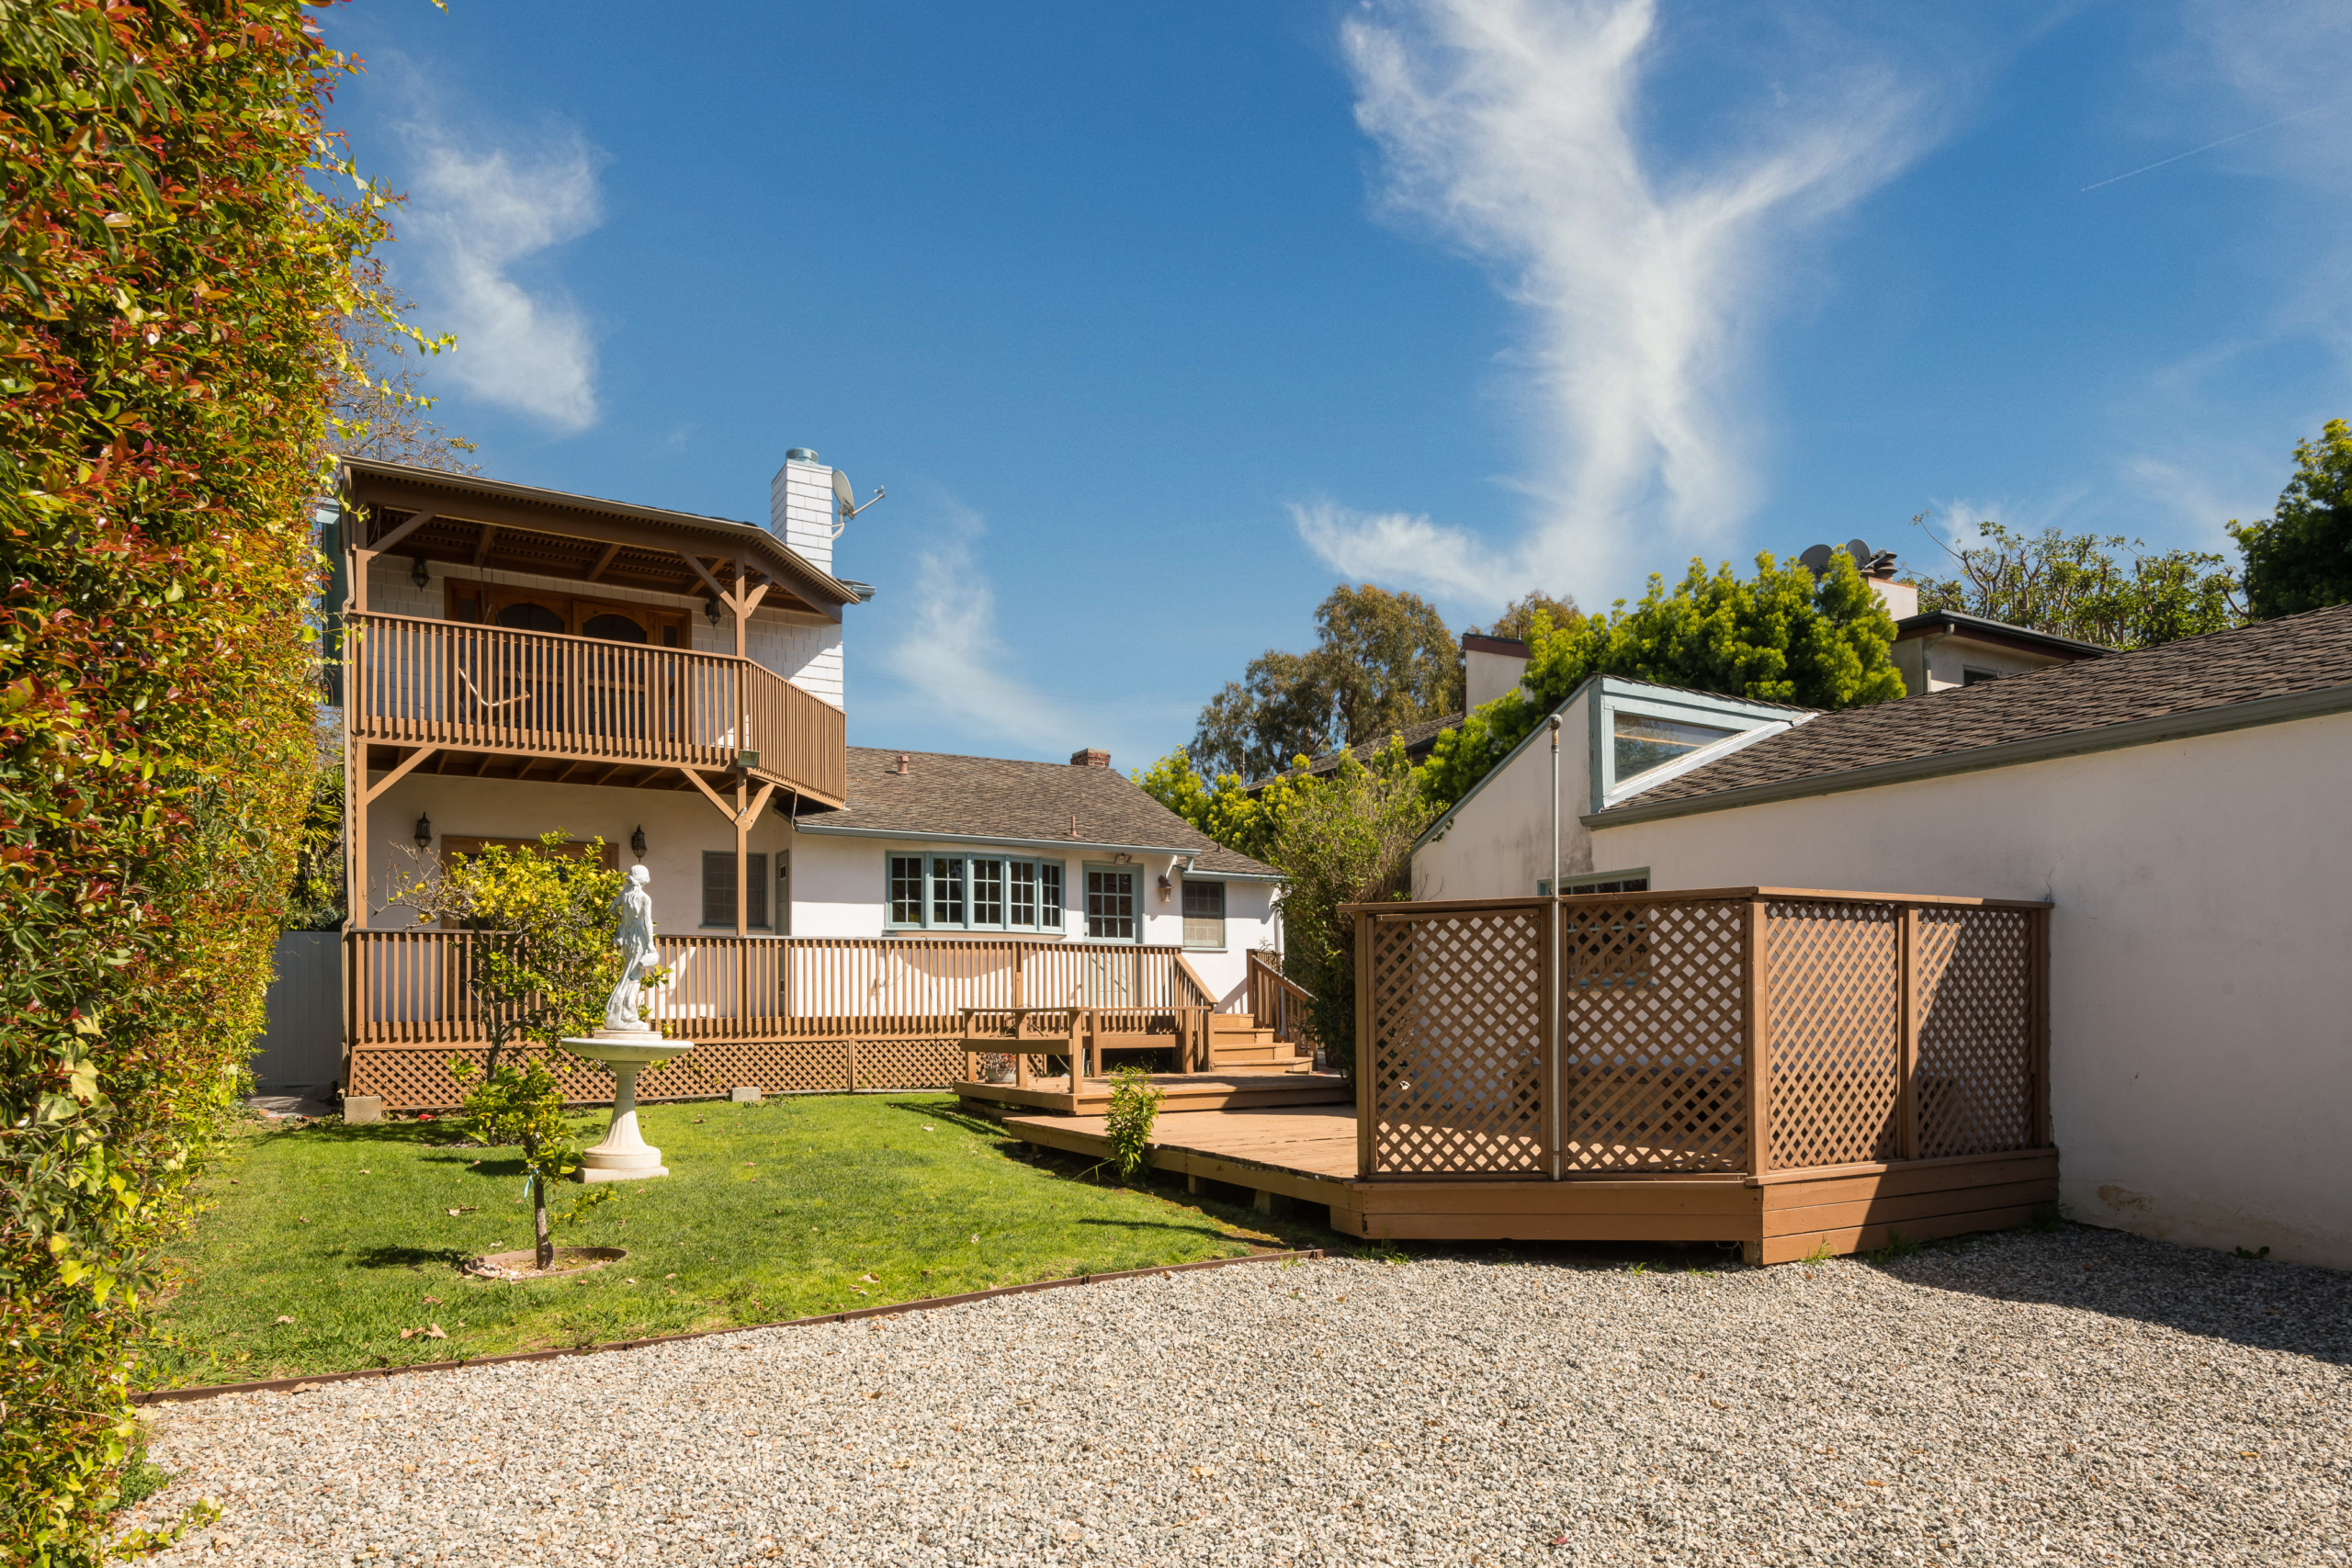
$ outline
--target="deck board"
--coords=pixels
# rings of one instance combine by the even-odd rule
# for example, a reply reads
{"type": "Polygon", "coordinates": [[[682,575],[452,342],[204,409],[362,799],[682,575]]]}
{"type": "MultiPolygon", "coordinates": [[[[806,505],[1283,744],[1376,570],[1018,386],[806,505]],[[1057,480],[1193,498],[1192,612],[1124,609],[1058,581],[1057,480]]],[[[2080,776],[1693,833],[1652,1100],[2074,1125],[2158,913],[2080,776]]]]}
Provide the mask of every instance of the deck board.
{"type": "MultiPolygon", "coordinates": [[[[2057,1151],[2044,1149],[1869,1168],[1834,1168],[1819,1173],[1777,1172],[1760,1180],[1737,1173],[1589,1173],[1565,1181],[1486,1177],[1360,1179],[1353,1105],[1337,1103],[1162,1111],[1154,1128],[1150,1163],[1159,1170],[1231,1184],[1280,1199],[1328,1205],[1333,1228],[1365,1240],[1532,1240],[1739,1242],[1751,1262],[1777,1262],[1809,1256],[1825,1244],[1835,1253],[1885,1246],[1895,1233],[1915,1239],[2017,1224],[2055,1194],[2057,1151]]],[[[1028,1143],[1099,1159],[1109,1155],[1104,1115],[1014,1113],[1002,1118],[1007,1132],[1028,1143]]]]}

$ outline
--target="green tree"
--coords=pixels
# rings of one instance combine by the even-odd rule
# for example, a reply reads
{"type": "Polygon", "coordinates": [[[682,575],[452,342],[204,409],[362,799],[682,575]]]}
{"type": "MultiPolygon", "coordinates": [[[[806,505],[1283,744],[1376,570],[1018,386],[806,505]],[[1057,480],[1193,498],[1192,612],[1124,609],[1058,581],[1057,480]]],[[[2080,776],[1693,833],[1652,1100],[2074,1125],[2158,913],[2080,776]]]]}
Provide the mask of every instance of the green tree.
{"type": "Polygon", "coordinates": [[[2219,554],[2181,549],[2135,555],[2128,567],[2112,553],[2126,548],[2144,552],[2144,542],[2121,536],[2068,535],[2053,527],[2031,536],[1988,521],[1979,524],[1980,543],[1962,550],[1942,545],[1957,569],[1953,577],[1918,581],[1921,610],[1950,610],[2121,649],[2149,647],[2242,624],[2237,579],[2219,554]]]}
{"type": "Polygon", "coordinates": [[[2233,519],[2227,528],[2245,558],[2245,584],[2249,618],[2267,619],[2352,601],[2352,425],[2338,418],[2325,423],[2320,440],[2297,444],[2298,471],[2283,491],[2271,519],[2243,525],[2233,519]]]}
{"type": "Polygon", "coordinates": [[[483,934],[469,945],[469,992],[483,1010],[492,1036],[485,1070],[495,1076],[502,1053],[511,1040],[553,1048],[566,1035],[583,1035],[602,1024],[605,1003],[622,968],[614,940],[614,905],[626,884],[624,874],[602,865],[603,840],[573,841],[558,829],[526,849],[492,844],[476,855],[457,857],[403,888],[395,898],[422,919],[451,922],[483,934]]]}
{"type": "Polygon", "coordinates": [[[1301,785],[1303,774],[1281,773],[1261,786],[1254,795],[1245,791],[1243,778],[1230,772],[1219,775],[1213,784],[1202,778],[1186,751],[1179,750],[1169,753],[1136,777],[1136,785],[1216,842],[1272,864],[1276,823],[1286,803],[1301,785]]]}
{"type": "Polygon", "coordinates": [[[1533,589],[1522,597],[1510,603],[1490,625],[1468,627],[1468,634],[1526,641],[1530,637],[1540,615],[1548,618],[1548,626],[1565,626],[1580,615],[1573,595],[1555,597],[1540,589],[1533,589]]]}
{"type": "Polygon", "coordinates": [[[1795,561],[1779,565],[1769,553],[1758,556],[1756,576],[1741,581],[1725,563],[1711,575],[1697,558],[1670,592],[1657,574],[1639,604],[1555,624],[1539,607],[1530,626],[1531,658],[1521,687],[1469,713],[1460,729],[1444,732],[1419,771],[1426,799],[1441,808],[1459,799],[1578,685],[1595,675],[1620,675],[1751,699],[1821,708],[1840,708],[1900,698],[1905,690],[1890,657],[1894,624],[1849,557],[1839,551],[1821,579],[1795,561]]]}
{"type": "Polygon", "coordinates": [[[602,866],[602,840],[575,842],[553,829],[525,849],[494,844],[404,888],[398,898],[423,918],[454,921],[482,933],[469,945],[469,989],[492,1031],[486,1065],[459,1055],[451,1068],[469,1089],[464,1109],[480,1140],[490,1146],[521,1146],[533,1205],[537,1268],[553,1263],[547,1187],[577,1168],[579,1153],[565,1118],[557,1056],[563,1037],[583,1035],[603,1024],[605,1004],[621,971],[611,909],[627,883],[623,874],[602,866]],[[518,1043],[516,1059],[501,1061],[510,1042],[518,1043]]]}
{"type": "Polygon", "coordinates": [[[1275,821],[1270,861],[1286,874],[1281,903],[1283,937],[1283,972],[1310,993],[1310,1026],[1332,1066],[1354,1077],[1356,964],[1351,919],[1340,912],[1344,905],[1408,897],[1406,879],[1412,845],[1436,814],[1424,798],[1400,739],[1393,736],[1367,767],[1349,753],[1330,774],[1296,780],[1275,821]]]}
{"type": "Polygon", "coordinates": [[[1202,710],[1194,739],[1187,750],[1196,768],[1206,776],[1230,772],[1251,780],[1272,774],[1300,755],[1317,756],[1343,746],[1351,747],[1459,709],[1462,691],[1461,660],[1456,643],[1435,607],[1413,593],[1340,584],[1317,607],[1317,646],[1303,655],[1271,649],[1251,661],[1240,682],[1230,682],[1202,710]]]}

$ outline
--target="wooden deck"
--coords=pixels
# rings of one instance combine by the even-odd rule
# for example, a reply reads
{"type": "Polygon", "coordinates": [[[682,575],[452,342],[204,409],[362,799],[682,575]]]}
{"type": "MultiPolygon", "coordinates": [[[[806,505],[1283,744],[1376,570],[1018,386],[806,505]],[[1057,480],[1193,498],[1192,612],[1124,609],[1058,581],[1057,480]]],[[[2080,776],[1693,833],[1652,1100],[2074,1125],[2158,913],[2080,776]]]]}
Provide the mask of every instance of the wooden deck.
{"type": "MultiPolygon", "coordinates": [[[[1351,1093],[1343,1076],[1283,1069],[1257,1070],[1242,1069],[1204,1073],[1152,1075],[1150,1081],[1162,1091],[1162,1129],[1184,1117],[1222,1112],[1262,1111],[1293,1107],[1340,1107],[1339,1114],[1352,1127],[1351,1093]]],[[[1102,1119],[1109,1108],[1112,1084],[1105,1078],[1086,1077],[1074,1098],[1067,1073],[1052,1077],[1034,1077],[1026,1087],[960,1080],[953,1086],[959,1098],[987,1107],[1053,1112],[1039,1120],[1068,1127],[1090,1127],[1099,1143],[1102,1119]]],[[[1353,1159],[1353,1134],[1348,1133],[1350,1169],[1353,1159]]]]}
{"type": "MultiPolygon", "coordinates": [[[[1155,1124],[1154,1168],[1248,1189],[1268,1211],[1300,1202],[1328,1205],[1331,1228],[1363,1239],[1450,1241],[1710,1241],[1739,1244],[1747,1262],[1769,1263],[1884,1247],[1894,1235],[1916,1241],[2017,1225],[2057,1196],[2058,1152],[2053,1148],[1936,1160],[1864,1164],[1765,1175],[1577,1177],[1565,1180],[1358,1179],[1359,1146],[1354,1109],[1343,1103],[1178,1110],[1172,1100],[1155,1124]]],[[[1005,1116],[1006,1130],[1032,1145],[1097,1157],[1108,1156],[1103,1117],[1096,1113],[1005,1116]]]]}

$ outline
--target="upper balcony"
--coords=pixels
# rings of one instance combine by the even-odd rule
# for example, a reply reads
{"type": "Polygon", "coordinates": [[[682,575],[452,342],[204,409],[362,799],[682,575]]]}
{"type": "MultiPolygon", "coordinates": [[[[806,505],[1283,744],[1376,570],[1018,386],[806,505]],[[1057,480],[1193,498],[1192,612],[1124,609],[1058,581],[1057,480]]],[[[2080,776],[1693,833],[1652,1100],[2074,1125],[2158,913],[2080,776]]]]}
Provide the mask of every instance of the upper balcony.
{"type": "Polygon", "coordinates": [[[340,608],[346,725],[368,771],[461,773],[551,782],[707,789],[732,775],[781,786],[809,804],[842,805],[847,772],[842,711],[747,653],[746,626],[762,608],[762,626],[816,627],[836,679],[841,609],[863,596],[752,524],[640,507],[376,461],[343,459],[340,581],[329,602],[340,608]],[[380,592],[401,559],[412,560],[418,582],[442,579],[449,615],[391,614],[368,603],[371,576],[380,592]],[[691,648],[695,600],[731,652],[691,648]]]}
{"type": "Polygon", "coordinates": [[[433,747],[441,771],[492,772],[556,782],[684,787],[679,770],[723,775],[739,769],[818,803],[842,805],[846,788],[845,718],[842,712],[750,660],[582,637],[404,616],[351,613],[345,618],[346,722],[353,739],[370,747],[370,767],[397,767],[394,751],[433,747]]]}

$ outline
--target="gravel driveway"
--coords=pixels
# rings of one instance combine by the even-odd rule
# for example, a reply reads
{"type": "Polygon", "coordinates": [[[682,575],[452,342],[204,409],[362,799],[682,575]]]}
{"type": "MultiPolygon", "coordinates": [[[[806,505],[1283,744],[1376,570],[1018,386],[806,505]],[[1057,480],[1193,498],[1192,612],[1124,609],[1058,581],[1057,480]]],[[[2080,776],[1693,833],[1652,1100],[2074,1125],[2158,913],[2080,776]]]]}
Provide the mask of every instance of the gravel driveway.
{"type": "Polygon", "coordinates": [[[166,1563],[2352,1563],[2352,1277],[2073,1229],[2005,1235],[1879,1267],[1850,1261],[1701,1274],[1550,1258],[1260,1265],[1057,1292],[850,1325],[754,1332],[665,1348],[163,1407],[153,1453],[178,1479],[140,1514],[160,1519],[198,1494],[221,1498],[224,1517],[161,1558],[166,1563]]]}

